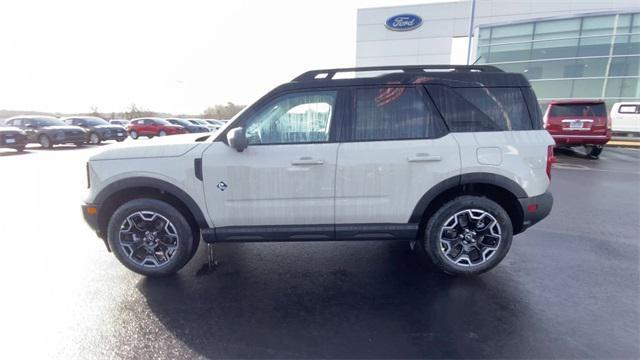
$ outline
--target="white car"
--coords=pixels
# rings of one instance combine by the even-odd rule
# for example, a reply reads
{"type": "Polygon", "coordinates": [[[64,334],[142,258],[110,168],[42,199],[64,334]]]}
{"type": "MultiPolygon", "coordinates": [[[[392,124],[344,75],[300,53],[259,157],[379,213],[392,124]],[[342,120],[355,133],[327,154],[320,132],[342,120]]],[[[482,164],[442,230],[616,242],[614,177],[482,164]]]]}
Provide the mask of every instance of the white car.
{"type": "Polygon", "coordinates": [[[621,102],[613,104],[610,114],[612,128],[612,132],[636,135],[640,135],[640,102],[621,102]]]}
{"type": "Polygon", "coordinates": [[[201,239],[206,243],[264,241],[404,240],[418,245],[418,249],[447,274],[474,275],[495,267],[509,251],[513,237],[548,215],[554,198],[548,193],[554,141],[544,127],[535,95],[524,75],[505,73],[493,66],[457,66],[445,65],[320,70],[308,72],[280,86],[237,115],[223,130],[212,134],[190,134],[106,149],[91,158],[87,166],[89,186],[83,209],[85,219],[126,267],[147,276],[164,276],[178,271],[192,258],[201,239]],[[335,73],[372,71],[391,71],[378,76],[333,80],[335,73]]]}

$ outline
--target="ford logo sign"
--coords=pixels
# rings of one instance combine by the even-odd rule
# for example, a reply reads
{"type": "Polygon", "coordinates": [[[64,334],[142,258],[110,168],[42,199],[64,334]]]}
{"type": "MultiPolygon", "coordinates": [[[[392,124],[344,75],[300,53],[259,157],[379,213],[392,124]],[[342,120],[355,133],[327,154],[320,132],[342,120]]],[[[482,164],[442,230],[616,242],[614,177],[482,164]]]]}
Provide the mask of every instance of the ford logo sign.
{"type": "Polygon", "coordinates": [[[393,31],[410,31],[416,29],[422,25],[422,17],[412,14],[400,14],[388,18],[385,24],[386,28],[393,31]]]}

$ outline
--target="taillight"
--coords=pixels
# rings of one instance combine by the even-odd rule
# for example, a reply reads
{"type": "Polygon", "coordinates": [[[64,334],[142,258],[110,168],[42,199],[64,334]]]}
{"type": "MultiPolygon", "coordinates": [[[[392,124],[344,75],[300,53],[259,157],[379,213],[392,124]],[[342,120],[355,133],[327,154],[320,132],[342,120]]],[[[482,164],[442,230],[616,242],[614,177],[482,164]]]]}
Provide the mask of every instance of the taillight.
{"type": "Polygon", "coordinates": [[[611,130],[612,126],[612,120],[610,116],[607,116],[606,125],[607,130],[611,130]]]}
{"type": "Polygon", "coordinates": [[[547,154],[546,167],[546,172],[548,176],[549,179],[551,179],[551,172],[552,164],[557,161],[554,155],[554,147],[555,146],[552,145],[548,146],[547,154]]]}

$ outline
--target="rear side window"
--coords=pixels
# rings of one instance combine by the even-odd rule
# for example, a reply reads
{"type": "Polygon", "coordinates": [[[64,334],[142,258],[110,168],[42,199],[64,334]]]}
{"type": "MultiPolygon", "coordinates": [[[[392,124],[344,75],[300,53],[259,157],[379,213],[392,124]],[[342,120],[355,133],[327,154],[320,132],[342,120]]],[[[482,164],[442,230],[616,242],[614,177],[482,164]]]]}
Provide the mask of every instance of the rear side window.
{"type": "Polygon", "coordinates": [[[519,88],[488,88],[484,87],[468,88],[451,88],[440,85],[431,85],[427,88],[444,117],[451,132],[505,131],[520,130],[530,130],[534,128],[532,124],[523,94],[519,88]]]}
{"type": "Polygon", "coordinates": [[[622,114],[634,114],[638,112],[638,106],[636,105],[620,105],[618,112],[622,114]]]}
{"type": "Polygon", "coordinates": [[[606,116],[606,108],[604,103],[578,103],[574,104],[552,104],[550,109],[549,116],[557,116],[596,117],[602,117],[606,116]]]}
{"type": "Polygon", "coordinates": [[[423,94],[414,87],[379,87],[359,89],[355,90],[355,118],[352,131],[354,141],[394,140],[435,138],[444,135],[446,131],[440,117],[432,103],[427,103],[423,94]]]}

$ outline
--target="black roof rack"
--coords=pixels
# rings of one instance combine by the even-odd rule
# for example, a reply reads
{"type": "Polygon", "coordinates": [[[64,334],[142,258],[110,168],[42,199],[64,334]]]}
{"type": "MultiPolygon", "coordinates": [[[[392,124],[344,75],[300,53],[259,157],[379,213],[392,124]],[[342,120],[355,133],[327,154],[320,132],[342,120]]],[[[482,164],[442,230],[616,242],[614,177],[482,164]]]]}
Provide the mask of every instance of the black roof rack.
{"type": "Polygon", "coordinates": [[[296,81],[331,80],[337,73],[352,72],[379,71],[399,70],[408,73],[424,72],[430,70],[451,70],[457,72],[503,72],[502,70],[494,66],[488,65],[408,65],[406,66],[385,66],[365,67],[345,68],[314,70],[306,72],[297,77],[292,81],[296,81]]]}

